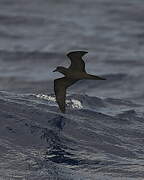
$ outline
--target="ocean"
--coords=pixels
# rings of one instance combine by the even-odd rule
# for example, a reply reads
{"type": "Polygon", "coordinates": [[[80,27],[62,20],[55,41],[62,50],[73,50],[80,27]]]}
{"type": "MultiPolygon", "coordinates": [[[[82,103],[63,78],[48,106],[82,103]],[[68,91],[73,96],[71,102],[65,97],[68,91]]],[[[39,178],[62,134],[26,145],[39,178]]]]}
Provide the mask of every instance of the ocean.
{"type": "Polygon", "coordinates": [[[144,180],[144,133],[143,129],[144,125],[144,59],[144,2],[141,0],[127,0],[123,1],[113,0],[58,0],[0,0],[0,180],[144,180]],[[63,76],[59,73],[54,73],[53,70],[58,66],[63,66],[68,67],[70,62],[66,55],[68,52],[78,50],[89,51],[83,58],[86,64],[86,69],[88,73],[100,76],[106,78],[106,81],[81,80],[70,87],[67,91],[66,110],[66,114],[61,113],[56,102],[53,87],[54,80],[63,76]]]}

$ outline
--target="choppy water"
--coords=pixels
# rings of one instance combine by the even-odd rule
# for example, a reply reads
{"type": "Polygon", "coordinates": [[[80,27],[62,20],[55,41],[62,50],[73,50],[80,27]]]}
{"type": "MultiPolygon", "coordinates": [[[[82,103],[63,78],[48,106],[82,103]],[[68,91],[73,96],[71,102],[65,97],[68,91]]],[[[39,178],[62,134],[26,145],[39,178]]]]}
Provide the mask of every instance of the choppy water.
{"type": "Polygon", "coordinates": [[[144,177],[143,127],[144,121],[144,114],[143,110],[144,102],[144,64],[143,60],[144,52],[144,4],[142,0],[126,0],[122,2],[117,0],[91,0],[87,1],[83,0],[60,1],[32,0],[0,0],[0,123],[0,179],[25,180],[42,180],[47,179],[78,180],[82,179],[91,180],[120,180],[135,179],[142,180],[144,177]],[[63,116],[59,111],[53,93],[53,80],[61,76],[61,74],[51,72],[56,66],[60,65],[69,66],[69,61],[65,55],[69,50],[87,50],[89,53],[85,56],[86,68],[88,72],[106,77],[107,81],[79,81],[68,90],[67,107],[67,113],[63,116]]]}

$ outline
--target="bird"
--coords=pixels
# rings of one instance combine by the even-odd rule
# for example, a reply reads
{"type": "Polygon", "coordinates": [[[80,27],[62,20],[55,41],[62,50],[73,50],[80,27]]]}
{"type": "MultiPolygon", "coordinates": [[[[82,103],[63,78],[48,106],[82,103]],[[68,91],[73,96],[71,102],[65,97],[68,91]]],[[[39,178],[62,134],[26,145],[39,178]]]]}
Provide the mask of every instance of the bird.
{"type": "Polygon", "coordinates": [[[63,74],[65,76],[61,78],[59,78],[54,80],[54,90],[56,98],[56,101],[58,105],[61,112],[64,113],[65,113],[66,109],[66,102],[65,104],[66,98],[66,89],[75,83],[79,80],[86,79],[101,80],[105,80],[107,79],[98,76],[92,75],[87,73],[85,69],[85,63],[82,58],[82,57],[89,52],[86,51],[72,51],[66,54],[69,59],[70,59],[71,63],[69,67],[67,68],[60,66],[59,66],[52,72],[58,72],[63,74]]]}

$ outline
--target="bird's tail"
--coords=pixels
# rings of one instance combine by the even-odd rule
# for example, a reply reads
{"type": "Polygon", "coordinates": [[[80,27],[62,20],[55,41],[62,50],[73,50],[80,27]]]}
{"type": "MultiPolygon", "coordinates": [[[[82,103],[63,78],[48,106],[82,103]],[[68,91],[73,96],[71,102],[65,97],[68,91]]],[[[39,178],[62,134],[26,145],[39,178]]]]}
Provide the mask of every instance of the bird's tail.
{"type": "Polygon", "coordinates": [[[105,80],[107,79],[97,76],[88,74],[87,79],[91,79],[100,80],[105,80]]]}

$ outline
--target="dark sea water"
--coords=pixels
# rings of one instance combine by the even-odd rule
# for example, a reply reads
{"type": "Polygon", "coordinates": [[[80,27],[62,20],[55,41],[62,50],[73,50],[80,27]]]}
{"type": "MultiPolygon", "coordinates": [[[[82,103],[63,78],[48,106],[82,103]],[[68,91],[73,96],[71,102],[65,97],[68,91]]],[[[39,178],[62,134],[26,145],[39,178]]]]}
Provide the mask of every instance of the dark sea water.
{"type": "Polygon", "coordinates": [[[70,0],[0,0],[0,180],[144,180],[144,58],[144,2],[140,0],[70,0]],[[89,52],[84,58],[86,65],[87,72],[101,76],[106,78],[106,81],[81,80],[68,89],[67,98],[67,113],[63,115],[59,110],[56,102],[53,90],[53,80],[62,76],[58,73],[52,73],[53,69],[59,65],[68,67],[70,63],[65,54],[73,50],[85,50],[89,52]]]}

